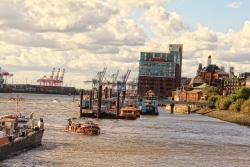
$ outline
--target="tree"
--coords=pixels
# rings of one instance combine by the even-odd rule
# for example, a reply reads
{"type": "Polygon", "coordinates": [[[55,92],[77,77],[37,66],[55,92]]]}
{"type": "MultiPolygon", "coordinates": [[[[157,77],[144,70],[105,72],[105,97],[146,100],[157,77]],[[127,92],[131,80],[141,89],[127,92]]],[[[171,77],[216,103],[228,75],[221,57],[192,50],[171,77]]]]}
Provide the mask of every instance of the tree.
{"type": "Polygon", "coordinates": [[[246,100],[249,99],[250,93],[250,88],[244,87],[239,87],[233,91],[230,97],[231,97],[231,101],[234,102],[236,102],[237,99],[242,99],[246,100]]]}
{"type": "Polygon", "coordinates": [[[250,108],[250,99],[249,99],[245,101],[244,102],[241,107],[241,112],[243,112],[244,113],[248,107],[248,111],[250,108]]]}
{"type": "Polygon", "coordinates": [[[213,95],[219,95],[219,93],[216,87],[212,86],[209,86],[202,89],[203,96],[207,96],[207,98],[208,98],[213,95]]]}
{"type": "Polygon", "coordinates": [[[228,97],[223,97],[221,98],[220,98],[217,100],[215,105],[217,109],[223,110],[227,110],[231,104],[232,103],[230,98],[228,97]]]}
{"type": "Polygon", "coordinates": [[[216,103],[217,100],[221,98],[221,96],[219,95],[213,95],[209,96],[209,97],[207,101],[212,103],[216,103]]]}

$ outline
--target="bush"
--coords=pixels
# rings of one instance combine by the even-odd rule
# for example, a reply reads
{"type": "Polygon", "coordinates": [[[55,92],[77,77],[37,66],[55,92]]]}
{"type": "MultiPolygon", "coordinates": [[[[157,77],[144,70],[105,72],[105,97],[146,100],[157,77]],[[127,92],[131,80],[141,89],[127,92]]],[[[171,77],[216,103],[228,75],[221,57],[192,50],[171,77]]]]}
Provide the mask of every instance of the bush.
{"type": "Polygon", "coordinates": [[[240,111],[241,111],[241,107],[245,100],[246,99],[237,99],[235,103],[234,102],[235,106],[235,110],[240,111]]]}
{"type": "Polygon", "coordinates": [[[250,110],[250,99],[245,101],[244,102],[241,107],[241,112],[245,113],[246,108],[248,107],[250,110]]]}
{"type": "Polygon", "coordinates": [[[232,103],[229,107],[229,109],[227,110],[232,111],[237,111],[234,103],[232,103]]]}
{"type": "Polygon", "coordinates": [[[216,105],[216,108],[222,110],[227,110],[231,104],[232,103],[230,98],[226,97],[224,97],[219,99],[218,99],[215,105],[216,105]]]}
{"type": "Polygon", "coordinates": [[[233,91],[231,95],[231,98],[232,102],[235,102],[239,99],[243,99],[245,100],[249,99],[250,95],[250,88],[244,87],[239,87],[233,91]]]}
{"type": "Polygon", "coordinates": [[[221,96],[219,95],[212,95],[208,98],[208,102],[215,103],[216,103],[217,100],[221,98],[221,96]]]}

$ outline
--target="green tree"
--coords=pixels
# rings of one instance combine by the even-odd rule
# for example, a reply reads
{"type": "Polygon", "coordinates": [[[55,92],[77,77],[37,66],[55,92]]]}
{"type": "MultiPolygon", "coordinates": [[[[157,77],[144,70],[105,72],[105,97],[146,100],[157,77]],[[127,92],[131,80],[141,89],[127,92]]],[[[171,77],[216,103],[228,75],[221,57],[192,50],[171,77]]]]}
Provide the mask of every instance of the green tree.
{"type": "Polygon", "coordinates": [[[216,87],[210,86],[206,87],[202,89],[203,96],[206,96],[208,98],[213,95],[219,95],[219,93],[216,87]]]}
{"type": "Polygon", "coordinates": [[[233,91],[230,97],[231,97],[232,102],[237,102],[235,101],[239,99],[243,99],[245,100],[249,99],[250,95],[250,88],[244,87],[239,87],[233,91]]]}

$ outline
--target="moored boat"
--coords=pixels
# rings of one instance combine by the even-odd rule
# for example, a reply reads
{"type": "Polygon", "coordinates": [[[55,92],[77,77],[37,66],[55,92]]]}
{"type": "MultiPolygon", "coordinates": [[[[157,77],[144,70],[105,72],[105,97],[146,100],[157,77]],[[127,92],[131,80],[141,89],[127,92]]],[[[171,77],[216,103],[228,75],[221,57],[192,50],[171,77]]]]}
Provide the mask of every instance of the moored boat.
{"type": "Polygon", "coordinates": [[[120,118],[131,119],[136,119],[139,114],[140,116],[140,110],[135,106],[124,106],[126,107],[121,107],[120,109],[119,116],[120,118]]]}
{"type": "Polygon", "coordinates": [[[20,152],[26,149],[35,147],[41,145],[44,129],[43,119],[37,120],[38,119],[28,118],[22,118],[22,120],[26,119],[26,121],[19,122],[19,118],[21,117],[14,115],[7,115],[5,116],[1,116],[0,119],[0,160],[10,157],[17,152],[20,152]]]}
{"type": "Polygon", "coordinates": [[[98,124],[92,121],[85,118],[69,118],[68,121],[68,125],[66,127],[66,131],[71,132],[82,134],[100,134],[100,128],[98,124]]]}
{"type": "Polygon", "coordinates": [[[141,109],[141,110],[140,114],[143,115],[159,115],[158,108],[158,104],[157,95],[156,97],[152,91],[148,91],[147,94],[147,96],[143,96],[142,99],[139,100],[139,102],[137,102],[137,107],[138,105],[141,109]]]}

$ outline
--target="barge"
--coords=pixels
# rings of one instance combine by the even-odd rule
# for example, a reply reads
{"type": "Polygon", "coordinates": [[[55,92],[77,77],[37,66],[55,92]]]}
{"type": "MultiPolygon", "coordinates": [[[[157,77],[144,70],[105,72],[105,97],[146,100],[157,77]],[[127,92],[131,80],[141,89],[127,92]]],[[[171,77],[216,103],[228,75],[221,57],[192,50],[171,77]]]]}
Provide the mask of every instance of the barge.
{"type": "Polygon", "coordinates": [[[44,131],[44,127],[43,120],[41,117],[40,120],[39,120],[31,118],[21,118],[17,116],[13,115],[9,115],[5,116],[1,116],[0,119],[0,161],[6,158],[8,158],[21,152],[27,149],[33,148],[38,146],[41,145],[44,131]],[[26,121],[23,120],[26,119],[26,121]]]}

